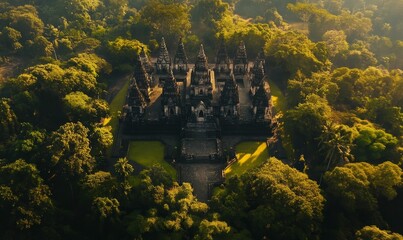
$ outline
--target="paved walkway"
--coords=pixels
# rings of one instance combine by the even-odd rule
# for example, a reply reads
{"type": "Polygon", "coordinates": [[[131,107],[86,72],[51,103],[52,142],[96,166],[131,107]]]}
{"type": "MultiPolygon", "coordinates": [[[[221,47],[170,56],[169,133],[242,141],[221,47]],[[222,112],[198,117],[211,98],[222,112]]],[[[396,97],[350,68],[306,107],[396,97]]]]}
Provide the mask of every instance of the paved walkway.
{"type": "Polygon", "coordinates": [[[200,202],[207,202],[210,196],[213,185],[222,181],[223,181],[222,175],[222,171],[226,165],[222,164],[197,164],[191,163],[193,164],[178,164],[178,168],[180,172],[180,179],[181,183],[186,182],[190,182],[194,190],[194,194],[200,202]]]}

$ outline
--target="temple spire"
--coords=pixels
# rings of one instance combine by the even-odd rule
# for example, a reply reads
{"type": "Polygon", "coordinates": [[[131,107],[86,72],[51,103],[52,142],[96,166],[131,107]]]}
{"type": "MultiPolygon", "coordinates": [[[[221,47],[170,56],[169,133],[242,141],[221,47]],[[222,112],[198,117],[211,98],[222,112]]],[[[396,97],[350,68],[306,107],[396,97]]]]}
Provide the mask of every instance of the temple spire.
{"type": "Polygon", "coordinates": [[[178,46],[174,59],[174,69],[175,73],[184,74],[188,71],[188,67],[187,62],[188,64],[188,59],[186,53],[182,39],[181,37],[178,44],[178,46]]]}
{"type": "Polygon", "coordinates": [[[140,54],[140,56],[141,60],[148,74],[151,74],[152,73],[154,69],[148,56],[143,46],[140,54]]]}
{"type": "Polygon", "coordinates": [[[224,70],[228,70],[229,68],[230,61],[228,56],[227,51],[224,40],[222,37],[219,49],[217,53],[216,60],[216,69],[220,70],[220,69],[224,70]],[[225,69],[222,69],[223,68],[225,69]]]}
{"type": "Polygon", "coordinates": [[[180,99],[178,84],[177,83],[174,75],[172,71],[169,72],[167,79],[166,77],[165,82],[163,88],[163,103],[167,103],[167,102],[169,98],[176,103],[179,103],[180,99]]]}
{"type": "Polygon", "coordinates": [[[222,105],[235,105],[239,103],[239,97],[238,86],[236,82],[233,74],[231,74],[229,78],[226,81],[224,85],[223,91],[221,92],[220,101],[222,105]]]}
{"type": "Polygon", "coordinates": [[[129,89],[128,102],[127,102],[129,106],[135,106],[142,107],[144,108],[147,104],[146,100],[145,99],[138,86],[137,82],[135,78],[133,78],[129,89]]]}
{"type": "Polygon", "coordinates": [[[207,58],[205,54],[203,45],[201,43],[198,55],[196,61],[195,66],[195,70],[198,71],[208,71],[208,62],[207,58]]]}
{"type": "Polygon", "coordinates": [[[149,101],[149,96],[151,79],[147,72],[148,71],[146,71],[140,56],[138,56],[135,66],[134,77],[136,79],[138,86],[140,90],[143,94],[146,100],[149,101]]]}
{"type": "Polygon", "coordinates": [[[182,38],[180,38],[178,45],[178,46],[174,59],[174,64],[183,63],[187,64],[188,59],[185,51],[184,44],[182,40],[182,38]]]}
{"type": "Polygon", "coordinates": [[[257,67],[253,69],[253,73],[252,84],[251,82],[252,87],[256,87],[260,86],[263,81],[263,79],[265,75],[263,64],[262,60],[261,62],[260,60],[257,67]]]}
{"type": "Polygon", "coordinates": [[[241,41],[236,51],[235,57],[234,60],[234,64],[246,64],[247,62],[247,54],[245,45],[243,41],[241,41]]]}
{"type": "Polygon", "coordinates": [[[171,65],[171,61],[168,50],[166,46],[165,39],[162,37],[160,44],[159,51],[159,55],[156,62],[156,67],[157,73],[168,73],[170,69],[171,65]]]}
{"type": "Polygon", "coordinates": [[[233,63],[233,70],[235,75],[240,76],[241,76],[247,73],[249,69],[248,68],[248,61],[247,56],[246,49],[245,45],[243,41],[241,41],[236,51],[236,52],[233,63]]]}

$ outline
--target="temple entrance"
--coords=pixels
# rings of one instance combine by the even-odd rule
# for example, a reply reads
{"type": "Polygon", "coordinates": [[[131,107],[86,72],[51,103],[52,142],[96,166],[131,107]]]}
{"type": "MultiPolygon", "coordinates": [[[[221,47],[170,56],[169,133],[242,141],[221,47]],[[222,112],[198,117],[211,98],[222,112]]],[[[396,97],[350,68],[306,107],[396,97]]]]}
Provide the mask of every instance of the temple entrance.
{"type": "Polygon", "coordinates": [[[202,110],[200,110],[198,116],[200,118],[204,118],[204,114],[202,110]]]}
{"type": "Polygon", "coordinates": [[[170,115],[175,115],[174,109],[172,107],[170,110],[170,115]]]}

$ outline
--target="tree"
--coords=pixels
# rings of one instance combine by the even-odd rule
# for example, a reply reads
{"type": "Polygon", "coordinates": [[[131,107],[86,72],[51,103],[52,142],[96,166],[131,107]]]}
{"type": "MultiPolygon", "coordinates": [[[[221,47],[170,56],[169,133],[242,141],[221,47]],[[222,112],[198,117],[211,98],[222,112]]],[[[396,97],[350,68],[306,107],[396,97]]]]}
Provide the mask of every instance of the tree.
{"type": "Polygon", "coordinates": [[[110,172],[99,171],[92,174],[87,175],[83,180],[83,187],[88,191],[84,191],[88,193],[89,193],[90,198],[93,199],[100,197],[111,197],[115,194],[116,190],[116,179],[112,176],[110,172]]]}
{"type": "Polygon", "coordinates": [[[44,37],[43,36],[39,36],[35,38],[32,44],[27,46],[28,48],[32,49],[31,51],[31,55],[35,57],[49,57],[53,56],[54,50],[53,44],[44,37]]]}
{"type": "Polygon", "coordinates": [[[39,18],[37,10],[34,6],[30,5],[25,5],[21,6],[15,7],[9,11],[8,16],[10,22],[10,26],[21,33],[22,39],[23,41],[32,40],[42,35],[44,31],[44,24],[40,18],[39,18]]]}
{"type": "Polygon", "coordinates": [[[9,27],[4,27],[0,33],[0,42],[3,47],[7,49],[12,53],[14,53],[21,49],[23,46],[20,42],[22,36],[21,33],[13,28],[9,27]]]}
{"type": "Polygon", "coordinates": [[[391,200],[397,195],[396,190],[402,181],[402,169],[398,166],[390,162],[385,162],[376,166],[363,162],[357,163],[350,163],[341,167],[337,167],[331,171],[327,172],[324,177],[325,183],[325,190],[327,198],[327,217],[326,224],[332,224],[331,229],[337,229],[338,233],[332,232],[327,233],[331,236],[338,235],[343,238],[349,239],[353,237],[355,230],[363,226],[372,224],[381,225],[385,224],[378,208],[378,200],[384,198],[391,200]],[[348,223],[344,220],[349,219],[348,223]]]}
{"type": "Polygon", "coordinates": [[[271,67],[272,75],[281,74],[280,76],[272,76],[277,79],[284,81],[287,79],[294,77],[297,72],[300,71],[305,75],[309,77],[312,73],[321,70],[325,70],[330,64],[327,59],[322,59],[318,51],[318,45],[312,42],[303,34],[294,32],[286,32],[278,34],[270,41],[265,45],[265,52],[268,59],[268,63],[271,67]]]}
{"type": "Polygon", "coordinates": [[[0,226],[1,232],[0,236],[6,237],[10,232],[12,237],[15,233],[16,235],[23,234],[22,230],[26,230],[31,229],[35,226],[42,224],[45,219],[51,212],[53,208],[52,201],[50,197],[51,193],[49,187],[43,183],[43,181],[35,165],[26,163],[24,160],[20,159],[12,163],[0,167],[0,216],[0,220],[2,223],[0,226]]]}
{"type": "Polygon", "coordinates": [[[110,74],[111,72],[111,67],[109,63],[104,59],[100,57],[95,54],[84,53],[80,53],[77,57],[70,58],[68,61],[68,66],[71,66],[83,71],[91,74],[95,77],[97,77],[101,74],[110,74]]]}
{"type": "MultiPolygon", "coordinates": [[[[207,204],[199,202],[193,194],[193,189],[189,183],[184,183],[180,185],[172,180],[169,175],[162,167],[155,166],[150,169],[144,170],[140,175],[140,185],[138,189],[140,196],[140,201],[136,209],[127,219],[128,231],[131,236],[135,238],[160,239],[192,239],[197,231],[202,219],[206,218],[208,208],[207,204]]],[[[225,231],[207,231],[211,235],[218,234],[225,231]]]]}
{"type": "Polygon", "coordinates": [[[116,163],[114,166],[115,173],[120,187],[119,189],[120,193],[123,197],[127,198],[129,193],[132,188],[132,186],[129,181],[129,177],[131,176],[134,171],[133,167],[126,158],[120,158],[116,163]]]}
{"type": "Polygon", "coordinates": [[[104,197],[99,197],[93,200],[93,207],[94,211],[98,214],[101,221],[106,219],[109,218],[116,218],[119,214],[120,213],[119,208],[119,203],[117,199],[113,198],[112,199],[104,197]]]}
{"type": "Polygon", "coordinates": [[[296,108],[286,111],[281,120],[283,124],[284,135],[283,140],[291,143],[295,151],[295,156],[289,156],[293,158],[299,157],[302,153],[308,161],[308,166],[310,166],[317,157],[317,147],[319,143],[319,138],[322,134],[324,127],[329,120],[331,111],[330,107],[328,105],[326,100],[316,95],[313,94],[308,96],[306,102],[299,104],[296,108]]]}
{"type": "MultiPolygon", "coordinates": [[[[27,123],[21,123],[20,132],[17,137],[15,141],[13,141],[12,146],[10,151],[10,155],[17,159],[19,158],[26,159],[27,162],[32,163],[36,162],[44,156],[44,146],[47,135],[45,131],[41,129],[34,128],[31,124],[27,123]]],[[[39,169],[42,166],[38,165],[39,169]]]]}
{"type": "Polygon", "coordinates": [[[90,135],[92,149],[92,153],[93,151],[95,155],[101,156],[105,155],[107,150],[111,147],[113,143],[113,139],[112,128],[111,126],[103,126],[99,124],[100,125],[96,124],[93,128],[90,135]]]}
{"type": "Polygon", "coordinates": [[[320,142],[319,146],[321,151],[325,152],[325,161],[327,164],[326,171],[328,171],[330,167],[347,163],[355,159],[351,152],[352,145],[354,135],[354,131],[346,125],[337,125],[332,122],[324,125],[323,133],[320,137],[320,142]]]}
{"type": "Polygon", "coordinates": [[[106,101],[99,99],[93,99],[81,92],[73,92],[66,95],[63,99],[66,110],[67,116],[70,121],[81,121],[88,124],[95,122],[100,122],[102,118],[105,118],[109,113],[109,107],[106,101]]]}
{"type": "Polygon", "coordinates": [[[394,233],[386,230],[382,230],[377,227],[377,226],[372,225],[370,226],[366,226],[356,232],[355,236],[356,236],[355,240],[371,240],[375,239],[380,240],[402,240],[403,236],[397,233],[394,233]]]}
{"type": "Polygon", "coordinates": [[[268,162],[253,171],[241,176],[240,181],[232,182],[230,186],[226,186],[223,191],[213,197],[212,202],[212,209],[221,213],[225,221],[236,228],[240,231],[249,230],[254,239],[261,239],[265,238],[276,239],[318,239],[319,235],[324,199],[317,184],[313,181],[308,179],[306,175],[284,164],[275,158],[271,158],[268,162]],[[235,214],[228,214],[230,212],[235,214]]]}
{"type": "Polygon", "coordinates": [[[62,126],[56,131],[51,134],[48,149],[51,155],[49,161],[49,165],[51,173],[67,181],[70,181],[76,179],[80,179],[91,173],[94,167],[95,161],[90,152],[90,142],[88,138],[88,129],[79,122],[77,123],[67,123],[62,126]]]}
{"type": "Polygon", "coordinates": [[[209,221],[205,219],[201,221],[199,228],[199,233],[195,236],[194,240],[204,240],[223,239],[227,239],[228,235],[227,235],[230,231],[230,227],[228,226],[226,222],[214,220],[215,221],[209,221]]]}
{"type": "Polygon", "coordinates": [[[152,0],[146,2],[145,6],[140,10],[141,17],[141,21],[143,21],[145,25],[151,28],[153,32],[155,37],[160,36],[164,36],[170,41],[176,40],[178,37],[187,35],[189,31],[191,26],[189,12],[189,6],[179,3],[169,2],[169,3],[159,0],[152,0]]]}
{"type": "Polygon", "coordinates": [[[348,50],[349,46],[347,41],[346,40],[346,36],[344,32],[345,31],[339,30],[340,31],[334,30],[329,30],[323,34],[322,38],[325,43],[330,57],[334,57],[338,54],[348,50]]]}
{"type": "Polygon", "coordinates": [[[387,158],[395,162],[399,162],[401,159],[395,153],[398,142],[397,138],[381,129],[377,129],[374,125],[367,121],[359,121],[353,126],[357,129],[358,133],[352,142],[356,145],[353,148],[353,153],[357,161],[363,161],[375,163],[384,162],[387,158]]]}
{"type": "Polygon", "coordinates": [[[112,58],[113,62],[120,63],[120,64],[124,63],[128,63],[133,64],[136,58],[140,53],[142,49],[146,49],[144,50],[147,51],[147,47],[144,44],[137,40],[124,39],[119,37],[112,41],[108,41],[107,47],[109,54],[112,58]]]}
{"type": "Polygon", "coordinates": [[[18,125],[17,117],[16,116],[14,112],[11,108],[9,104],[10,103],[10,99],[2,98],[0,100],[0,142],[8,140],[12,137],[17,133],[18,125]]]}

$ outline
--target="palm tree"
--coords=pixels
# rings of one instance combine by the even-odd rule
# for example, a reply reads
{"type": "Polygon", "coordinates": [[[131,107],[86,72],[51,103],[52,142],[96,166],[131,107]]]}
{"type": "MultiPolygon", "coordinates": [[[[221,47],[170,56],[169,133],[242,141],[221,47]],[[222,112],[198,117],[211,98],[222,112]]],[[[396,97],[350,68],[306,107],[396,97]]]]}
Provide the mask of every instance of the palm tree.
{"type": "Polygon", "coordinates": [[[347,126],[343,125],[338,125],[333,122],[329,122],[324,125],[321,136],[318,138],[320,139],[319,146],[319,151],[324,152],[325,154],[325,164],[327,161],[325,172],[334,167],[340,165],[353,161],[355,157],[351,154],[352,140],[352,132],[347,126]]]}

